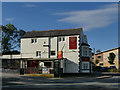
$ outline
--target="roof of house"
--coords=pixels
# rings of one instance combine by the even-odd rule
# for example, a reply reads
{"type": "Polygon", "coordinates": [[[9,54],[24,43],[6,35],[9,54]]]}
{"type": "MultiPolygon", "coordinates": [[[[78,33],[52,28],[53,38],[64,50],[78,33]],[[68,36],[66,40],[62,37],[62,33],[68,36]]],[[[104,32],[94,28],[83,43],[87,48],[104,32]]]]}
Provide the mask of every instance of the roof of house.
{"type": "Polygon", "coordinates": [[[118,49],[120,49],[120,47],[116,47],[118,48],[115,48],[107,50],[100,52],[96,53],[95,55],[96,55],[107,52],[118,49]]]}
{"type": "Polygon", "coordinates": [[[90,45],[86,43],[83,43],[80,45],[85,46],[90,46],[90,45]]]}
{"type": "Polygon", "coordinates": [[[47,37],[52,36],[50,37],[57,36],[61,36],[74,35],[79,35],[81,33],[82,29],[83,28],[76,28],[72,29],[60,29],[54,30],[40,31],[29,31],[21,38],[28,38],[41,37],[47,37]]]}

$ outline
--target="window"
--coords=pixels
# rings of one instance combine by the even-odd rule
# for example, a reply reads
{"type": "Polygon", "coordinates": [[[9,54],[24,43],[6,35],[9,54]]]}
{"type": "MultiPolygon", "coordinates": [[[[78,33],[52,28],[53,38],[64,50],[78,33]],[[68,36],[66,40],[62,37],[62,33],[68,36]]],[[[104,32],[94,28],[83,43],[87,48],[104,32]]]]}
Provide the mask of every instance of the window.
{"type": "Polygon", "coordinates": [[[88,54],[87,55],[88,52],[87,47],[84,47],[83,50],[83,56],[87,56],[88,54]]]}
{"type": "Polygon", "coordinates": [[[65,41],[65,37],[59,37],[59,42],[64,41],[65,41]]]}
{"type": "Polygon", "coordinates": [[[63,41],[65,41],[65,37],[63,37],[63,41]]]}
{"type": "Polygon", "coordinates": [[[101,56],[98,56],[98,58],[101,58],[101,56]]]}
{"type": "Polygon", "coordinates": [[[88,64],[89,63],[83,63],[82,66],[83,64],[82,69],[89,69],[88,64]]]}
{"type": "Polygon", "coordinates": [[[100,66],[103,66],[103,63],[100,63],[100,66]]]}
{"type": "Polygon", "coordinates": [[[31,43],[37,43],[37,39],[31,39],[31,43]]]}
{"type": "Polygon", "coordinates": [[[55,51],[51,51],[51,55],[55,55],[55,51]]]}
{"type": "Polygon", "coordinates": [[[60,43],[61,39],[59,36],[59,41],[60,43]]]}
{"type": "Polygon", "coordinates": [[[49,67],[51,67],[51,62],[44,62],[44,66],[49,67]]]}
{"type": "Polygon", "coordinates": [[[40,57],[41,59],[41,51],[36,51],[36,57],[40,57]]]}

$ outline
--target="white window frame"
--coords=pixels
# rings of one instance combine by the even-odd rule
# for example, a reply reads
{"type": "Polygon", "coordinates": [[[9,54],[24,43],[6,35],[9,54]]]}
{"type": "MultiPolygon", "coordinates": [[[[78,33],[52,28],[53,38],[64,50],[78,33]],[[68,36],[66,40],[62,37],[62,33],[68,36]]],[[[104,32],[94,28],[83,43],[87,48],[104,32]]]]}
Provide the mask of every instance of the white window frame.
{"type": "Polygon", "coordinates": [[[82,55],[85,56],[89,56],[88,53],[89,55],[88,51],[88,47],[84,47],[86,46],[82,47],[82,53],[83,51],[82,55]],[[86,48],[86,49],[85,50],[85,48],[86,48]]]}
{"type": "Polygon", "coordinates": [[[61,42],[63,41],[64,43],[66,39],[65,38],[65,37],[58,37],[58,41],[61,42]]]}
{"type": "Polygon", "coordinates": [[[36,51],[36,57],[42,58],[41,57],[41,51],[36,51]]]}
{"type": "Polygon", "coordinates": [[[65,41],[65,37],[62,37],[62,40],[65,41]]]}
{"type": "Polygon", "coordinates": [[[57,55],[56,54],[56,52],[54,51],[50,51],[50,55],[53,56],[57,55]],[[56,55],[51,55],[51,52],[54,52],[55,54],[56,55]]]}
{"type": "Polygon", "coordinates": [[[36,38],[32,38],[31,40],[31,44],[37,43],[37,39],[36,38]],[[33,43],[32,41],[33,39],[33,43]]]}
{"type": "Polygon", "coordinates": [[[82,69],[87,69],[88,71],[89,67],[89,62],[82,62],[82,69]]]}

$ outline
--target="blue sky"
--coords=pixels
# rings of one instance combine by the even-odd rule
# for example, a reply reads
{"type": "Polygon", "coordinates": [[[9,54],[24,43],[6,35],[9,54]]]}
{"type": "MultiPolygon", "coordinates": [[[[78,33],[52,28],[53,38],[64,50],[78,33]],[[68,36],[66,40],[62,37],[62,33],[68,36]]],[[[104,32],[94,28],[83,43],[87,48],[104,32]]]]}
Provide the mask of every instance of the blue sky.
{"type": "Polygon", "coordinates": [[[5,25],[9,23],[11,23],[15,25],[18,29],[22,29],[26,31],[39,30],[61,29],[77,28],[82,27],[84,31],[84,34],[86,34],[88,39],[88,42],[91,46],[91,48],[99,49],[102,51],[109,49],[114,48],[118,46],[118,18],[117,3],[113,2],[110,3],[106,2],[101,3],[99,2],[87,2],[83,3],[83,2],[70,3],[66,2],[62,3],[58,2],[59,3],[47,2],[44,3],[40,2],[30,2],[20,2],[17,3],[13,2],[6,2],[2,3],[2,24],[5,25]]]}

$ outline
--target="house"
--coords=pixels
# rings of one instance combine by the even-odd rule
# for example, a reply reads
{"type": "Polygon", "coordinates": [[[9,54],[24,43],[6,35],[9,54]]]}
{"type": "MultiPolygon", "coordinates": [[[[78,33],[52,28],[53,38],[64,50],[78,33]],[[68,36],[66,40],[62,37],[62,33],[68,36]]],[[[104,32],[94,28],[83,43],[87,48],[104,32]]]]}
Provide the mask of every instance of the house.
{"type": "Polygon", "coordinates": [[[53,73],[57,75],[57,74],[62,73],[91,73],[92,71],[92,64],[90,60],[90,59],[92,56],[91,52],[92,50],[89,45],[87,40],[87,36],[85,34],[84,36],[83,29],[81,28],[77,28],[73,29],[67,29],[57,30],[39,31],[28,31],[21,39],[20,57],[21,57],[20,63],[20,67],[22,71],[23,69],[28,70],[25,72],[33,73],[33,71],[40,71],[40,73],[53,73]]]}
{"type": "Polygon", "coordinates": [[[120,50],[120,47],[116,47],[118,48],[115,48],[101,52],[99,52],[95,54],[93,60],[94,58],[94,63],[97,59],[98,61],[97,65],[96,63],[97,66],[106,67],[115,66],[118,70],[120,67],[120,52],[119,54],[120,50]],[[114,53],[115,54],[115,58],[113,63],[115,64],[111,64],[107,61],[109,61],[109,58],[108,58],[111,53],[114,53]]]}

